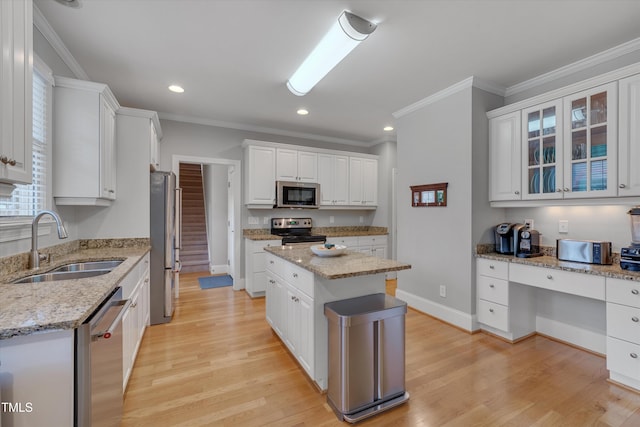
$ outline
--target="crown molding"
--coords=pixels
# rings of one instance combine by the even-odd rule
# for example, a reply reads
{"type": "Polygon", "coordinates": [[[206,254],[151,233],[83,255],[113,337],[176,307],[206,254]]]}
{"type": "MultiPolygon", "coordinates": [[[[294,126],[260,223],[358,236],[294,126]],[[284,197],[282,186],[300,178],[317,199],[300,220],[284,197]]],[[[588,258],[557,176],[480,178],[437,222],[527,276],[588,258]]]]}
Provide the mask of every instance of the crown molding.
{"type": "Polygon", "coordinates": [[[577,61],[549,72],[509,87],[506,90],[505,96],[511,96],[573,74],[593,67],[615,59],[630,53],[640,50],[640,37],[591,56],[577,61]]]}
{"type": "Polygon", "coordinates": [[[471,76],[447,88],[433,94],[417,102],[399,110],[393,113],[393,115],[396,119],[435,103],[465,89],[473,87],[504,97],[506,89],[500,85],[480,79],[474,76],[471,76]]]}
{"type": "Polygon", "coordinates": [[[56,53],[60,56],[63,61],[71,70],[74,74],[76,78],[84,80],[90,80],[89,76],[75,59],[66,46],[36,6],[37,5],[33,5],[33,21],[34,25],[41,33],[50,44],[56,53]]]}
{"type": "Polygon", "coordinates": [[[347,139],[326,136],[322,135],[278,129],[266,127],[249,125],[239,123],[222,121],[198,117],[173,114],[171,113],[159,112],[158,114],[160,119],[211,126],[252,132],[299,138],[307,139],[325,142],[371,148],[371,143],[347,139]]]}

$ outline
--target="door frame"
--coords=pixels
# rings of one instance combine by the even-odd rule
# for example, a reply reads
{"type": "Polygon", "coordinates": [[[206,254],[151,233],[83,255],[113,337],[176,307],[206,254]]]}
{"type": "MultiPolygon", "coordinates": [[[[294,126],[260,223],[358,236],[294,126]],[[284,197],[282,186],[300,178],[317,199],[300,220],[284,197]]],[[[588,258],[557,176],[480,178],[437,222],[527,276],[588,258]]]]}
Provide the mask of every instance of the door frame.
{"type": "MultiPolygon", "coordinates": [[[[237,160],[217,158],[211,158],[196,156],[174,155],[172,157],[172,171],[176,174],[177,180],[177,187],[180,187],[179,178],[179,165],[181,162],[188,163],[196,163],[206,165],[220,165],[227,166],[233,169],[231,176],[231,189],[233,193],[233,231],[234,235],[233,242],[233,253],[229,253],[228,257],[233,259],[230,263],[234,270],[228,273],[234,278],[233,289],[238,290],[244,289],[244,278],[241,278],[240,263],[241,236],[242,234],[239,228],[241,223],[241,184],[240,180],[242,175],[241,170],[241,161],[237,160]]],[[[176,286],[180,285],[178,280],[176,286]]]]}

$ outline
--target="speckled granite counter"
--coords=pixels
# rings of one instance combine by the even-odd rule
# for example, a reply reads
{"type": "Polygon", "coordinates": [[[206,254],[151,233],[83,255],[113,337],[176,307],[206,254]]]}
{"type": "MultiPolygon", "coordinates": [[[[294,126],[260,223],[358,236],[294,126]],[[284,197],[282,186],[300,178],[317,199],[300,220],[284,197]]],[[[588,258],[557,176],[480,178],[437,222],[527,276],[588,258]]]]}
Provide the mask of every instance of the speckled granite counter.
{"type": "MultiPolygon", "coordinates": [[[[554,269],[602,276],[626,280],[640,281],[640,272],[631,272],[620,268],[619,261],[614,261],[613,265],[601,265],[562,261],[558,260],[555,255],[547,255],[531,258],[519,258],[512,255],[505,255],[492,252],[486,253],[477,253],[476,257],[494,260],[554,269]]],[[[616,256],[615,260],[620,260],[616,256]]]]}
{"type": "MultiPolygon", "coordinates": [[[[388,234],[388,229],[385,227],[361,226],[343,226],[339,227],[316,227],[312,228],[312,234],[325,235],[329,237],[366,236],[384,235],[388,234]]],[[[243,229],[243,237],[253,240],[280,240],[282,236],[278,236],[270,234],[270,229],[243,229]]]]}
{"type": "Polygon", "coordinates": [[[27,335],[41,331],[71,329],[83,323],[88,317],[133,268],[150,249],[148,239],[125,239],[118,240],[80,241],[58,246],[57,255],[52,263],[35,270],[29,270],[8,267],[21,265],[22,255],[3,258],[0,263],[3,267],[0,274],[0,339],[6,339],[20,335],[27,335]],[[124,259],[123,263],[107,274],[89,278],[26,284],[11,284],[10,282],[22,277],[51,270],[61,265],[73,262],[99,260],[104,259],[124,259]]]}
{"type": "Polygon", "coordinates": [[[392,260],[379,258],[348,250],[342,255],[334,257],[322,257],[315,255],[307,245],[299,246],[286,246],[266,247],[265,251],[271,253],[318,275],[323,278],[332,280],[360,276],[410,269],[411,265],[392,260]]]}

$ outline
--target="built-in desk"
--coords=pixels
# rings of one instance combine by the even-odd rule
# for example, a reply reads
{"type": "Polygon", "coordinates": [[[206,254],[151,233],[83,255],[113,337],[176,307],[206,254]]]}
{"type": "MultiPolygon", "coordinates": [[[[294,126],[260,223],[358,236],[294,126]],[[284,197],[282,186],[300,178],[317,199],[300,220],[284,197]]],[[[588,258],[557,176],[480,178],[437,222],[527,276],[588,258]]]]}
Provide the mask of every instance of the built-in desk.
{"type": "Polygon", "coordinates": [[[617,263],[609,266],[603,266],[561,261],[549,256],[526,259],[496,254],[477,255],[476,270],[477,302],[477,318],[481,329],[514,343],[537,332],[606,356],[611,380],[640,390],[640,274],[622,270],[617,263]]]}

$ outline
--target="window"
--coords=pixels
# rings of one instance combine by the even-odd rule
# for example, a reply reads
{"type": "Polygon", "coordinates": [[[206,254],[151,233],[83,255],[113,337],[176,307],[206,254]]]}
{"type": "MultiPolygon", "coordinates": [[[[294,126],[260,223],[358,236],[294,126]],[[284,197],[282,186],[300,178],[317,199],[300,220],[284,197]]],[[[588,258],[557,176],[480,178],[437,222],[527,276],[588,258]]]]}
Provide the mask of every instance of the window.
{"type": "Polygon", "coordinates": [[[41,210],[49,208],[51,198],[49,194],[50,184],[49,160],[51,151],[50,144],[51,140],[49,122],[51,103],[51,82],[48,78],[51,74],[47,69],[46,65],[38,64],[37,60],[33,75],[33,135],[32,142],[33,146],[32,159],[33,163],[32,172],[32,184],[26,185],[17,185],[10,198],[0,198],[0,216],[26,216],[31,217],[41,210]]]}

